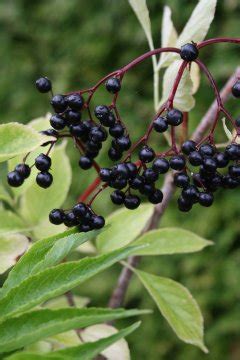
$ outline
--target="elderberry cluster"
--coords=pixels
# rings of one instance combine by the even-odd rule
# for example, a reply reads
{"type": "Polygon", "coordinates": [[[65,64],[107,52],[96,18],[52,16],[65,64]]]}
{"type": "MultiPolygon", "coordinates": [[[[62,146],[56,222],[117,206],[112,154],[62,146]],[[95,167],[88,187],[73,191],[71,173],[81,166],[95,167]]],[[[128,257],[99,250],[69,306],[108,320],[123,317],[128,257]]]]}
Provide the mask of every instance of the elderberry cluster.
{"type": "Polygon", "coordinates": [[[85,232],[95,229],[100,229],[105,225],[105,221],[103,217],[95,214],[91,207],[84,204],[85,203],[79,202],[81,203],[76,204],[72,209],[64,211],[63,209],[54,209],[50,212],[49,217],[50,222],[56,225],[63,224],[68,227],[78,226],[80,231],[85,232]]]}
{"type": "MultiPolygon", "coordinates": [[[[33,165],[29,166],[26,162],[27,157],[10,172],[7,177],[9,185],[16,187],[20,186],[30,175],[31,169],[34,165],[39,171],[36,177],[37,184],[43,188],[47,188],[54,182],[50,171],[52,162],[50,155],[51,150],[59,138],[68,137],[72,138],[81,155],[79,161],[80,169],[87,170],[94,166],[98,172],[101,181],[105,183],[96,194],[108,186],[114,189],[110,196],[113,203],[117,205],[123,205],[129,209],[135,209],[140,205],[142,198],[146,197],[149,202],[155,204],[161,203],[163,199],[163,193],[158,187],[158,180],[170,170],[174,172],[174,184],[182,190],[177,202],[179,210],[185,212],[190,211],[196,202],[205,207],[211,206],[214,200],[213,194],[218,188],[231,189],[240,186],[240,144],[234,142],[229,145],[221,152],[217,150],[213,142],[198,144],[191,140],[185,141],[179,149],[176,143],[175,135],[172,136],[172,147],[166,153],[157,153],[148,143],[150,132],[164,133],[171,128],[171,135],[175,132],[175,128],[183,123],[183,113],[179,110],[172,107],[169,101],[153,120],[146,134],[133,146],[127,130],[120,117],[116,107],[116,100],[121,87],[122,73],[117,71],[115,76],[109,76],[101,80],[96,86],[85,91],[81,91],[65,95],[59,94],[53,94],[51,81],[45,77],[39,78],[36,82],[36,88],[42,93],[51,93],[50,103],[54,112],[50,118],[50,128],[40,132],[45,135],[53,138],[41,146],[50,146],[48,151],[37,156],[33,165]],[[114,96],[111,105],[97,105],[92,116],[89,104],[92,96],[98,87],[106,78],[105,89],[114,96]],[[119,162],[108,168],[100,168],[95,160],[102,148],[102,144],[110,135],[111,143],[108,153],[109,160],[119,162]],[[133,163],[132,158],[133,152],[138,147],[138,160],[133,163]],[[83,96],[86,92],[90,93],[88,99],[84,100],[83,96]],[[125,158],[122,157],[125,151],[129,151],[125,158]]],[[[94,212],[91,205],[94,198],[87,204],[80,202],[71,209],[53,209],[49,215],[50,222],[56,225],[63,224],[69,227],[78,226],[81,231],[85,232],[103,227],[105,223],[104,218],[94,212]]],[[[191,43],[182,46],[180,52],[181,58],[188,62],[196,60],[199,54],[196,44],[191,43]]],[[[237,80],[232,89],[233,97],[240,98],[240,80],[237,80]]],[[[235,122],[236,129],[240,130],[240,117],[235,122]]],[[[88,191],[86,198],[90,195],[88,191]]]]}
{"type": "Polygon", "coordinates": [[[196,203],[206,207],[211,206],[214,200],[213,194],[218,188],[233,189],[240,186],[240,167],[239,163],[240,157],[240,145],[235,143],[228,145],[223,152],[218,152],[214,145],[206,143],[201,145],[197,148],[197,144],[193,140],[188,140],[182,144],[182,151],[185,156],[185,161],[188,166],[183,165],[180,172],[176,173],[174,177],[174,182],[176,186],[182,188],[182,192],[178,200],[178,206],[180,211],[186,212],[191,210],[192,206],[196,203]],[[225,168],[227,171],[223,172],[225,168]],[[197,171],[193,170],[197,168],[197,171]],[[190,177],[188,174],[189,171],[190,177]]]}

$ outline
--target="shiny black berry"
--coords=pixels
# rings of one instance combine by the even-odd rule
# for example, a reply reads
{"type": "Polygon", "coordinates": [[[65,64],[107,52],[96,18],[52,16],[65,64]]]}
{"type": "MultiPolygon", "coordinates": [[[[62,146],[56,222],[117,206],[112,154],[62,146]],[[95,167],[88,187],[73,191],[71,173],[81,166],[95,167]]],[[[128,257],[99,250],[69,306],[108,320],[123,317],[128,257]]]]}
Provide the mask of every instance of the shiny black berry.
{"type": "Polygon", "coordinates": [[[107,138],[107,133],[103,126],[95,126],[91,128],[89,135],[89,137],[92,141],[97,142],[104,142],[107,138]]]}
{"type": "Polygon", "coordinates": [[[74,211],[70,211],[64,215],[64,224],[69,227],[72,227],[78,225],[78,220],[74,213],[72,212],[74,211]]]}
{"type": "Polygon", "coordinates": [[[62,209],[54,209],[50,212],[49,217],[49,219],[51,223],[55,225],[59,225],[63,223],[64,219],[64,213],[62,209]]]}
{"type": "Polygon", "coordinates": [[[78,124],[80,122],[81,118],[81,113],[78,111],[70,109],[69,109],[64,113],[65,115],[65,117],[67,121],[67,125],[76,124],[78,124]]]}
{"type": "Polygon", "coordinates": [[[203,161],[203,165],[204,169],[208,172],[215,172],[217,168],[217,163],[215,159],[208,157],[210,158],[205,158],[203,161]]]}
{"type": "Polygon", "coordinates": [[[111,171],[112,177],[119,177],[127,179],[129,178],[129,170],[126,164],[127,163],[120,163],[116,165],[112,168],[112,173],[111,171]]]}
{"type": "Polygon", "coordinates": [[[93,164],[91,159],[89,157],[85,156],[81,156],[79,160],[79,165],[82,169],[86,170],[91,168],[92,164],[93,164]]]}
{"type": "Polygon", "coordinates": [[[169,125],[176,126],[180,125],[183,121],[183,116],[182,112],[176,109],[171,109],[173,110],[168,111],[167,116],[167,122],[169,125]]]}
{"type": "Polygon", "coordinates": [[[232,89],[232,93],[234,97],[239,98],[240,96],[240,80],[239,80],[233,85],[232,89]]]}
{"type": "Polygon", "coordinates": [[[107,182],[109,182],[111,179],[112,175],[112,171],[110,169],[106,168],[101,168],[99,173],[99,177],[100,177],[102,181],[107,182]]]}
{"type": "Polygon", "coordinates": [[[105,84],[107,91],[113,94],[114,94],[120,91],[121,87],[121,83],[119,79],[115,77],[112,77],[108,79],[105,84]]]}
{"type": "Polygon", "coordinates": [[[18,187],[22,185],[24,181],[24,176],[22,175],[17,171],[11,171],[13,172],[9,172],[7,176],[7,180],[9,185],[13,187],[18,187]]]}
{"type": "Polygon", "coordinates": [[[68,106],[72,109],[79,111],[83,108],[84,103],[84,99],[83,98],[80,94],[76,93],[66,96],[65,100],[68,106]]]}
{"type": "Polygon", "coordinates": [[[196,186],[192,185],[188,186],[187,188],[183,189],[182,193],[182,197],[188,201],[192,202],[193,203],[198,201],[199,192],[196,186]]]}
{"type": "Polygon", "coordinates": [[[48,172],[42,172],[38,173],[38,174],[36,178],[36,181],[39,186],[43,188],[47,188],[50,187],[53,181],[53,179],[52,175],[48,172]]]}
{"type": "Polygon", "coordinates": [[[94,111],[95,115],[99,120],[100,122],[104,121],[103,122],[108,120],[110,113],[110,112],[109,108],[105,105],[99,105],[97,106],[96,106],[94,111]]]}
{"type": "Polygon", "coordinates": [[[227,157],[231,160],[236,160],[240,158],[240,145],[238,144],[233,144],[235,143],[228,145],[225,150],[225,153],[227,157]]]}
{"type": "Polygon", "coordinates": [[[110,182],[110,184],[113,188],[121,190],[127,186],[127,179],[125,178],[120,178],[122,177],[114,179],[110,182]]]}
{"type": "Polygon", "coordinates": [[[77,124],[73,125],[73,124],[69,126],[69,130],[72,136],[73,135],[75,137],[80,138],[86,134],[86,128],[83,123],[79,123],[81,124],[77,124]]]}
{"type": "Polygon", "coordinates": [[[200,146],[199,151],[202,156],[213,156],[216,150],[212,145],[208,144],[204,144],[200,146]]]}
{"type": "Polygon", "coordinates": [[[152,168],[148,168],[143,171],[143,177],[145,181],[146,184],[149,184],[153,183],[158,180],[158,172],[154,171],[152,168]]]}
{"type": "Polygon", "coordinates": [[[51,104],[55,111],[55,112],[60,113],[65,111],[67,107],[67,102],[66,104],[65,97],[62,95],[56,95],[54,96],[53,96],[51,100],[51,104]]]}
{"type": "Polygon", "coordinates": [[[88,211],[87,206],[83,203],[80,203],[76,204],[73,208],[73,212],[78,219],[80,219],[84,218],[88,211]]]}
{"type": "Polygon", "coordinates": [[[139,190],[141,194],[148,195],[152,194],[155,190],[155,185],[153,183],[149,184],[144,183],[139,190]]]}
{"type": "Polygon", "coordinates": [[[131,188],[136,190],[141,188],[142,187],[144,183],[144,179],[143,176],[139,175],[135,175],[137,176],[135,177],[129,181],[129,184],[131,188]]]}
{"type": "Polygon", "coordinates": [[[229,160],[226,154],[224,153],[217,153],[214,158],[216,161],[218,169],[219,168],[223,168],[227,166],[229,162],[229,160]]]}
{"type": "Polygon", "coordinates": [[[200,192],[199,195],[198,200],[199,204],[205,207],[208,207],[212,205],[214,198],[212,194],[210,193],[204,192],[200,192]]]}
{"type": "Polygon", "coordinates": [[[119,123],[115,123],[114,125],[110,127],[109,132],[110,135],[115,138],[119,138],[119,137],[123,136],[124,132],[124,127],[119,123]]]}
{"type": "Polygon", "coordinates": [[[186,162],[184,156],[180,155],[175,155],[177,156],[173,156],[169,161],[170,167],[175,170],[180,170],[184,169],[186,162]]]}
{"type": "Polygon", "coordinates": [[[150,147],[146,145],[145,144],[139,152],[139,158],[142,162],[147,163],[151,162],[155,157],[155,153],[153,149],[150,147]]]}
{"type": "Polygon", "coordinates": [[[124,203],[125,195],[122,191],[118,190],[115,190],[110,196],[113,203],[117,205],[122,205],[124,203]]]}
{"type": "Polygon", "coordinates": [[[183,153],[187,155],[188,155],[192,152],[196,150],[196,144],[195,142],[191,140],[188,140],[184,142],[181,147],[183,153]]]}
{"type": "Polygon", "coordinates": [[[196,60],[199,54],[199,53],[198,49],[196,45],[192,43],[187,43],[181,47],[180,55],[183,60],[190,61],[196,60]]]}
{"type": "Polygon", "coordinates": [[[234,178],[236,177],[240,177],[240,165],[234,165],[229,167],[229,172],[230,176],[234,178]]]}
{"type": "Polygon", "coordinates": [[[188,187],[189,183],[190,185],[190,180],[188,175],[184,172],[179,173],[175,174],[174,179],[174,183],[177,187],[184,188],[188,187]]]}
{"type": "Polygon", "coordinates": [[[163,174],[167,172],[168,171],[170,166],[169,167],[169,163],[167,159],[163,158],[156,158],[153,163],[152,166],[153,170],[157,171],[159,174],[163,174]]]}
{"type": "Polygon", "coordinates": [[[58,114],[53,114],[55,115],[52,115],[50,119],[50,123],[53,128],[57,130],[63,130],[66,125],[66,121],[62,116],[58,114]]]}
{"type": "Polygon", "coordinates": [[[190,153],[188,159],[191,165],[196,166],[198,166],[202,164],[203,160],[202,156],[201,155],[198,151],[194,151],[190,153]]]}
{"type": "Polygon", "coordinates": [[[131,141],[129,137],[130,136],[121,136],[116,139],[116,143],[120,150],[125,151],[130,149],[131,145],[131,141]]]}
{"type": "Polygon", "coordinates": [[[104,227],[105,223],[105,219],[101,216],[99,216],[95,215],[94,217],[93,215],[92,221],[92,225],[93,229],[100,229],[104,227]]]}
{"type": "Polygon", "coordinates": [[[157,204],[162,202],[163,198],[163,194],[161,190],[157,189],[154,192],[148,196],[149,203],[150,201],[153,204],[157,204]]]}
{"type": "Polygon", "coordinates": [[[136,174],[137,176],[138,170],[138,169],[135,163],[129,162],[127,162],[125,163],[128,169],[129,174],[129,178],[135,178],[136,174]]]}
{"type": "Polygon", "coordinates": [[[192,208],[192,202],[188,200],[181,196],[180,197],[177,202],[178,202],[178,207],[180,211],[185,212],[189,212],[192,208]]]}
{"type": "Polygon", "coordinates": [[[50,80],[46,77],[40,77],[42,78],[37,79],[35,84],[37,89],[38,89],[38,91],[42,93],[46,93],[48,92],[52,89],[52,85],[50,80]]]}
{"type": "Polygon", "coordinates": [[[141,201],[139,197],[135,195],[126,195],[124,201],[124,203],[125,207],[131,210],[136,209],[138,207],[139,207],[141,201]]]}
{"type": "Polygon", "coordinates": [[[165,118],[163,117],[158,117],[158,118],[154,120],[153,125],[154,130],[159,133],[161,133],[165,132],[168,128],[168,124],[165,118]]]}
{"type": "Polygon", "coordinates": [[[25,179],[29,177],[31,172],[31,168],[27,164],[21,163],[22,164],[18,164],[15,168],[15,172],[16,171],[25,179]]]}
{"type": "Polygon", "coordinates": [[[44,154],[40,154],[35,160],[35,164],[36,168],[42,172],[47,171],[50,169],[51,165],[51,158],[48,156],[44,154]]]}

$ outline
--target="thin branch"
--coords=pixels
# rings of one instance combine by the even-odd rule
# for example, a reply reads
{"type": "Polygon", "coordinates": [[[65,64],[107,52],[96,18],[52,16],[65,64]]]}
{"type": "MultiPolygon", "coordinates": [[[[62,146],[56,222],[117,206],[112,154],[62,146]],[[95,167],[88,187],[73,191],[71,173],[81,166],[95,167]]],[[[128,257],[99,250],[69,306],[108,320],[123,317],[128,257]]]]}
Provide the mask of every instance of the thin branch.
{"type": "MultiPolygon", "coordinates": [[[[147,232],[158,227],[159,222],[167,207],[169,203],[174,192],[173,178],[172,174],[168,174],[165,178],[164,184],[162,190],[164,194],[163,201],[161,204],[156,205],[152,216],[143,233],[147,232]]],[[[109,307],[116,308],[122,306],[127,290],[133,274],[131,270],[124,266],[121,272],[115,289],[113,292],[109,302],[109,307]]],[[[192,139],[197,142],[200,141],[205,132],[210,128],[215,118],[216,114],[218,110],[218,102],[215,100],[199,124],[192,136],[192,139]]],[[[231,89],[236,80],[236,79],[240,77],[240,67],[238,67],[235,72],[227,82],[223,88],[220,93],[222,103],[225,103],[228,99],[231,93],[231,89]]],[[[140,260],[140,256],[133,256],[128,259],[128,264],[133,267],[137,266],[140,260]]]]}

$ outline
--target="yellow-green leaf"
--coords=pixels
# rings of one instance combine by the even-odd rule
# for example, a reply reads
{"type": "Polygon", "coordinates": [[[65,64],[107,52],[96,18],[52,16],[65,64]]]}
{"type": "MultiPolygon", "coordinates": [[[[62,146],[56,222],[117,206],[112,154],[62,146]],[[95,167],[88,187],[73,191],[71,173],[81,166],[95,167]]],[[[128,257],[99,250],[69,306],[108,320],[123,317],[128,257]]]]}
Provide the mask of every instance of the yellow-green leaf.
{"type": "Polygon", "coordinates": [[[26,224],[24,224],[23,220],[18,216],[11,211],[7,210],[0,209],[0,234],[4,234],[15,233],[21,231],[28,229],[27,228],[26,224]]]}
{"type": "Polygon", "coordinates": [[[139,250],[138,255],[161,255],[181,253],[190,253],[202,250],[205,247],[213,244],[212,242],[204,239],[192,232],[179,228],[161,228],[163,229],[153,230],[144,234],[133,243],[137,245],[144,244],[149,244],[143,249],[139,250]]]}
{"type": "Polygon", "coordinates": [[[137,209],[133,211],[122,208],[122,209],[116,211],[106,218],[106,224],[110,225],[106,230],[97,237],[97,247],[100,252],[108,252],[122,247],[128,244],[134,240],[139,235],[146,225],[152,214],[154,209],[153,205],[149,204],[144,204],[137,209]]]}
{"type": "Polygon", "coordinates": [[[200,347],[204,352],[208,352],[208,351],[203,342],[203,318],[201,312],[197,303],[188,290],[180,284],[170,279],[150,274],[136,269],[135,272],[157,305],[160,311],[179,338],[185,342],[200,347]]]}
{"type": "Polygon", "coordinates": [[[17,123],[10,123],[6,124],[0,125],[0,162],[5,161],[15,156],[20,154],[24,154],[34,150],[46,141],[46,137],[37,132],[30,126],[24,125],[17,123]]]}
{"type": "Polygon", "coordinates": [[[0,237],[0,273],[2,273],[15,264],[16,262],[17,257],[21,255],[27,250],[29,243],[28,239],[24,235],[18,234],[1,234],[0,237]]]}

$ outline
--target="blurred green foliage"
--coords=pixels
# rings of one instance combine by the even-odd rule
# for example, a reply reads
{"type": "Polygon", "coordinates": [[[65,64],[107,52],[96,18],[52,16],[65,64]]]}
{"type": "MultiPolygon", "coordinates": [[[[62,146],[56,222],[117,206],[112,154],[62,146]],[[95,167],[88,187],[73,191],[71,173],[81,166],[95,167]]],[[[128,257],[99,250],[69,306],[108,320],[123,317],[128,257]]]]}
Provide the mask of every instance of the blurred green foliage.
{"type": "MultiPolygon", "coordinates": [[[[47,96],[35,92],[34,80],[41,75],[45,75],[52,79],[55,92],[63,93],[71,90],[88,87],[104,75],[121,66],[148,50],[143,32],[126,0],[92,0],[87,2],[83,0],[44,0],[40,1],[22,0],[0,1],[0,88],[1,122],[17,121],[25,123],[50,111],[47,96]]],[[[141,265],[142,269],[180,281],[190,289],[200,304],[205,318],[206,343],[210,350],[209,359],[229,359],[234,360],[240,358],[240,326],[239,285],[240,279],[239,266],[240,262],[239,237],[240,232],[239,211],[239,191],[220,191],[217,196],[217,201],[211,209],[201,209],[197,207],[189,214],[179,214],[173,201],[162,221],[161,226],[181,226],[215,241],[215,246],[194,255],[162,256],[155,259],[145,258],[141,265]]],[[[133,359],[188,359],[201,360],[204,356],[199,350],[178,341],[138,281],[134,278],[127,297],[126,306],[150,308],[154,307],[155,313],[145,318],[142,327],[129,340],[133,359]]],[[[143,132],[153,113],[152,98],[152,63],[148,61],[131,72],[125,80],[120,99],[120,110],[123,118],[135,138],[143,132]]],[[[212,47],[210,51],[203,51],[202,56],[221,86],[239,63],[239,47],[224,44],[212,47]]],[[[173,21],[180,32],[190,14],[197,0],[149,0],[155,46],[159,44],[162,9],[165,3],[173,9],[173,21]]],[[[238,0],[220,0],[217,9],[217,13],[208,37],[227,36],[239,37],[240,4],[238,0]]],[[[117,266],[114,270],[96,278],[77,291],[83,295],[91,296],[93,305],[106,305],[110,293],[116,281],[121,266],[117,266]]],[[[73,182],[66,205],[72,205],[79,194],[95,178],[93,173],[86,177],[80,173],[77,165],[78,155],[70,145],[68,149],[73,168],[73,182]]],[[[202,78],[201,86],[196,97],[197,105],[190,117],[191,129],[196,125],[212,101],[212,90],[202,78]]],[[[96,203],[96,211],[108,214],[113,210],[106,192],[96,203]]],[[[236,101],[230,101],[228,105],[234,116],[238,115],[239,105],[236,101]]],[[[103,91],[95,101],[108,102],[107,94],[103,91]]],[[[221,141],[225,140],[222,130],[218,135],[221,141]]],[[[107,160],[104,156],[100,158],[102,164],[107,164],[107,160]]]]}

